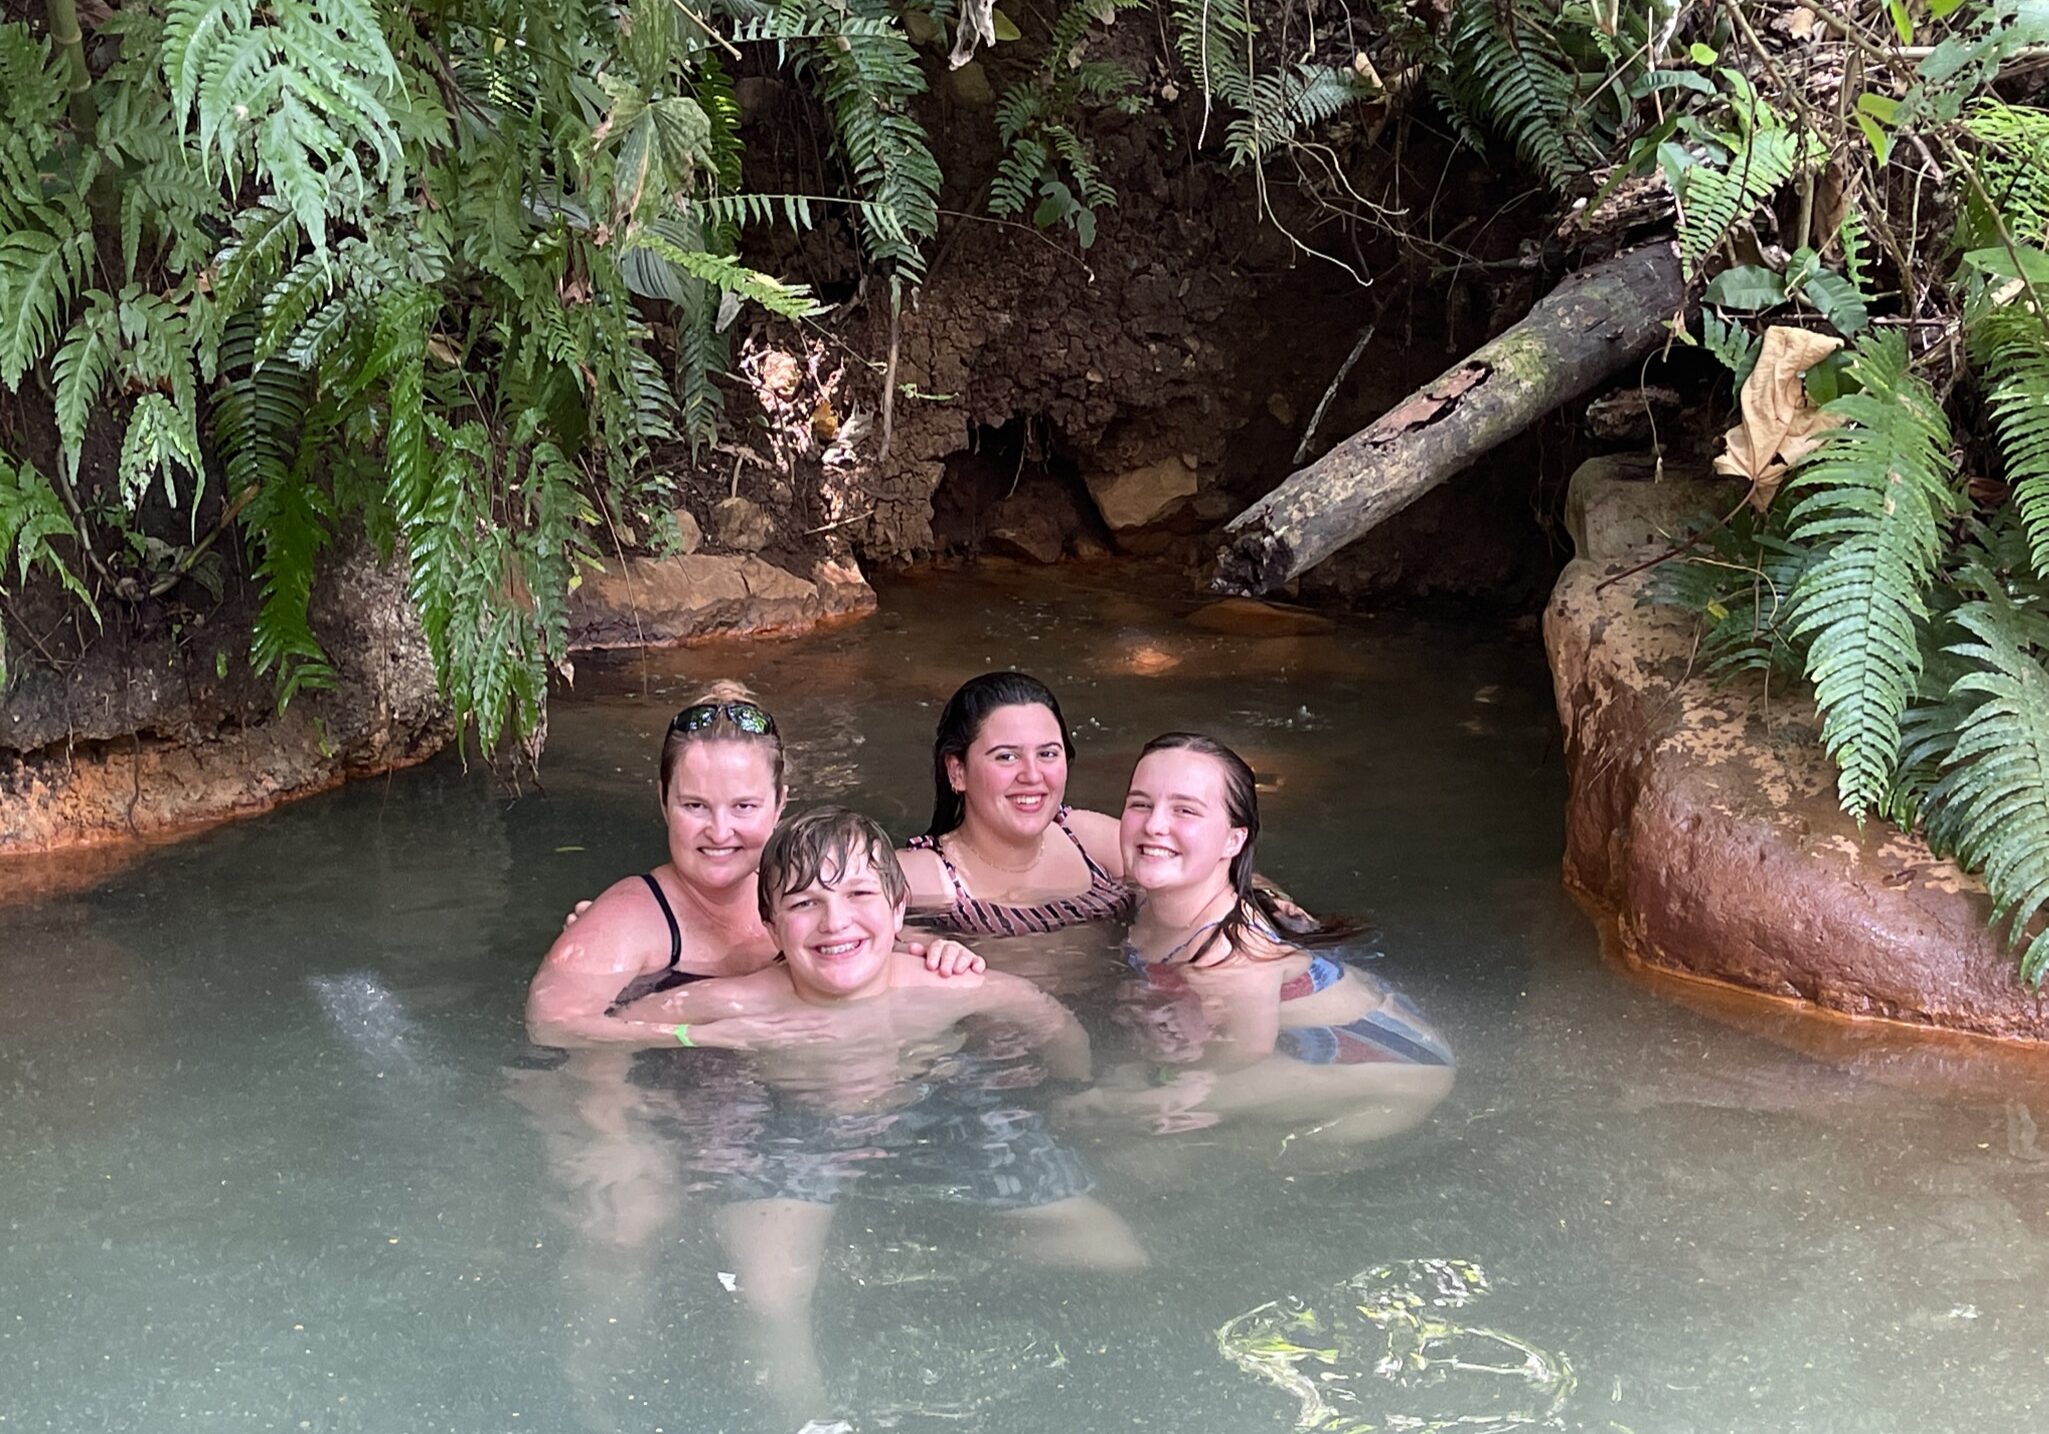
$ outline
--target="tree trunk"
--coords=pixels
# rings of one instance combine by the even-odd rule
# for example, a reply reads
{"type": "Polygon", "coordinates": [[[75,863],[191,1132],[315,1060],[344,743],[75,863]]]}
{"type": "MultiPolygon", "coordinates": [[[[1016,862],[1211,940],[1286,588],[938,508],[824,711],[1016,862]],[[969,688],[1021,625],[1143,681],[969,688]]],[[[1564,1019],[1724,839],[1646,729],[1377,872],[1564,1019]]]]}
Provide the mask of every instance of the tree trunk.
{"type": "Polygon", "coordinates": [[[1684,289],[1675,248],[1667,243],[1625,252],[1569,277],[1538,303],[1523,320],[1282,484],[1231,522],[1227,545],[1219,551],[1218,591],[1256,595],[1273,590],[1330,556],[1547,413],[1648,354],[1667,334],[1667,322],[1683,305],[1684,289]]]}

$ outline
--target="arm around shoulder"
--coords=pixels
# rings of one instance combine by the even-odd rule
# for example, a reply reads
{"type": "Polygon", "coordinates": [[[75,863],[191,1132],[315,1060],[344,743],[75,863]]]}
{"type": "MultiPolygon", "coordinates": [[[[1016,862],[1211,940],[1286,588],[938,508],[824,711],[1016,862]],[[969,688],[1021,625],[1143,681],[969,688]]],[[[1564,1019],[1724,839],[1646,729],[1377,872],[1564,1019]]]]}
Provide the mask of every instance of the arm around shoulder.
{"type": "Polygon", "coordinates": [[[626,985],[662,959],[633,910],[632,893],[643,885],[633,878],[609,888],[574,925],[563,931],[547,952],[531,982],[526,1003],[526,1018],[529,1036],[539,1043],[566,1046],[663,1044],[674,1039],[673,1027],[609,1016],[606,1012],[626,985]]]}

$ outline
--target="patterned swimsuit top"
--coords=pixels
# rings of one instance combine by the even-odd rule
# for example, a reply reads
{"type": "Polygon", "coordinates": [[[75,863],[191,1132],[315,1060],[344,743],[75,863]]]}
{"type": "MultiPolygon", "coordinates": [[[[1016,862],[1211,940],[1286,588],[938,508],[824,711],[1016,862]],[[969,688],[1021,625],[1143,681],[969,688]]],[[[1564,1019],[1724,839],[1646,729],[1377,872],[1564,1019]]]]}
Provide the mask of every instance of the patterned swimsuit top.
{"type": "Polygon", "coordinates": [[[1106,919],[1127,920],[1133,908],[1134,891],[1108,873],[1092,857],[1068,825],[1069,807],[1062,805],[1053,821],[1079,851],[1091,879],[1088,888],[1075,896],[1026,906],[1007,905],[978,900],[970,893],[961,874],[945,854],[936,838],[926,835],[911,838],[908,848],[933,852],[943,866],[954,892],[954,901],[943,909],[917,913],[916,920],[950,933],[1001,936],[1047,933],[1073,925],[1106,919]]]}
{"type": "MultiPolygon", "coordinates": [[[[1198,940],[1222,925],[1222,919],[1200,926],[1160,960],[1151,961],[1127,941],[1123,951],[1127,965],[1155,989],[1166,991],[1187,990],[1187,966],[1175,960],[1198,940]]],[[[1338,960],[1319,952],[1314,952],[1308,969],[1286,980],[1280,988],[1279,999],[1284,1002],[1301,999],[1325,990],[1342,978],[1346,969],[1338,960]]],[[[1286,946],[1286,939],[1255,912],[1248,912],[1248,927],[1271,943],[1286,946]]]]}

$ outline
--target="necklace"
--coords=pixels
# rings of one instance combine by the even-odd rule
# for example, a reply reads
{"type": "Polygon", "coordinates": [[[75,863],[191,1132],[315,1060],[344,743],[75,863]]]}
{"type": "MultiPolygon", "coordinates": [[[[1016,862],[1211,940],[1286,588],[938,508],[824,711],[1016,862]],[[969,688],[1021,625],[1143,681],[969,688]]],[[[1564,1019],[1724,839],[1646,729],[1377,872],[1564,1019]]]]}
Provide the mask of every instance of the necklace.
{"type": "Polygon", "coordinates": [[[957,847],[973,857],[977,863],[991,870],[1017,875],[1031,871],[1039,862],[1043,854],[1047,833],[1042,829],[1032,856],[1021,865],[1010,865],[992,859],[967,837],[964,828],[957,828],[949,834],[957,847]]]}

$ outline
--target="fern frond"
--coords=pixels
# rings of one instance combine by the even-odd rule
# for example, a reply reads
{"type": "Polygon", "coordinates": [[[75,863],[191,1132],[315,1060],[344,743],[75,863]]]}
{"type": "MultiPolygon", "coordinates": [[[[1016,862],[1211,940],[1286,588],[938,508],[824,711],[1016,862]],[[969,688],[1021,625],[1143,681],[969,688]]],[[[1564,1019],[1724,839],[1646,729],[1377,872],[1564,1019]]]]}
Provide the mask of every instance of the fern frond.
{"type": "Polygon", "coordinates": [[[258,553],[256,571],[261,601],[252,626],[250,661],[258,675],[273,675],[280,713],[300,691],[332,689],[338,677],[311,627],[310,604],[318,557],[327,540],[325,500],[297,465],[274,473],[256,492],[243,511],[242,523],[258,553]]]}
{"type": "Polygon", "coordinates": [[[1974,101],[1965,114],[1965,129],[1982,148],[1979,178],[2000,212],[2000,219],[2010,236],[2020,242],[2040,245],[2049,241],[2049,110],[2008,104],[1993,96],[1974,101]]]}
{"type": "Polygon", "coordinates": [[[1205,112],[1212,101],[1219,98],[1235,110],[1244,108],[1249,98],[1253,75],[1251,63],[1252,43],[1259,30],[1248,9],[1246,0],[1169,0],[1168,10],[1174,48],[1204,96],[1205,112]]]}
{"type": "Polygon", "coordinates": [[[217,301],[230,312],[238,311],[259,292],[269,290],[285,270],[296,249],[300,231],[291,210],[269,197],[240,211],[235,217],[234,236],[221,249],[215,261],[217,301]]]}
{"type": "Polygon", "coordinates": [[[64,463],[75,475],[86,431],[115,358],[118,339],[117,320],[111,306],[103,301],[89,308],[74,326],[59,349],[53,365],[55,408],[64,463]]]}
{"type": "Polygon", "coordinates": [[[635,236],[634,244],[657,254],[673,266],[721,290],[741,295],[784,317],[801,317],[818,311],[807,285],[790,285],[749,267],[733,257],[683,249],[655,231],[645,231],[635,236]]]}
{"type": "Polygon", "coordinates": [[[1720,515],[1701,514],[1690,527],[1691,551],[1653,569],[1640,600],[1647,605],[1676,607],[1697,614],[1703,623],[1695,661],[1702,672],[1714,677],[1748,671],[1800,673],[1800,655],[1785,631],[1791,595],[1813,556],[1775,530],[1775,513],[1762,520],[1747,507],[1725,523],[1720,515]]]}
{"type": "Polygon", "coordinates": [[[56,222],[57,232],[44,228],[18,228],[0,236],[0,386],[17,389],[24,374],[44,356],[61,332],[74,297],[83,289],[93,259],[92,236],[81,211],[74,205],[44,207],[39,217],[56,222]]]}
{"type": "MultiPolygon", "coordinates": [[[[154,391],[141,394],[131,411],[118,463],[118,472],[122,503],[130,515],[136,514],[160,473],[163,477],[167,500],[174,506],[178,505],[177,472],[181,469],[196,478],[203,475],[203,462],[197,433],[189,413],[181,412],[168,396],[154,391]]],[[[195,483],[194,499],[196,503],[200,485],[195,483]]]]}
{"type": "Polygon", "coordinates": [[[1826,549],[1793,590],[1790,635],[1811,640],[1806,664],[1823,720],[1823,745],[1839,768],[1839,795],[1845,809],[1858,818],[1885,799],[1900,757],[1899,722],[1923,670],[1919,628],[1928,615],[1925,596],[1942,549],[1941,524],[1956,508],[1947,421],[1926,384],[1910,373],[1906,342],[1896,331],[1871,335],[1855,349],[1849,368],[1862,390],[1831,402],[1826,411],[1842,420],[1790,480],[1789,489],[1802,495],[1789,516],[1794,542],[1826,549]]]}
{"type": "Polygon", "coordinates": [[[1226,132],[1225,149],[1233,165],[1258,162],[1290,142],[1303,131],[1326,121],[1351,104],[1383,96],[1381,90],[1362,81],[1349,67],[1298,63],[1291,69],[1257,77],[1250,86],[1244,113],[1232,121],[1226,132]]]}
{"type": "Polygon", "coordinates": [[[53,486],[28,462],[16,464],[0,451],[0,591],[10,565],[14,568],[16,583],[26,583],[32,571],[39,569],[52,573],[77,598],[97,622],[99,616],[91,596],[49,544],[52,538],[76,538],[76,532],[53,486]]]}
{"type": "Polygon", "coordinates": [[[1554,33],[1561,20],[1554,10],[1528,0],[1499,5],[1493,0],[1458,0],[1445,45],[1451,62],[1450,91],[1459,109],[1484,125],[1502,130],[1512,142],[1520,156],[1556,189],[1566,189],[1598,158],[1582,137],[1580,74],[1554,33]]]}
{"type": "Polygon", "coordinates": [[[2049,673],[2043,669],[2041,653],[2049,650],[2049,619],[2014,604],[1991,574],[1977,575],[1984,597],[1957,610],[1953,622],[1976,640],[1954,644],[1948,649],[1975,668],[1956,680],[1957,694],[1979,700],[1963,720],[1943,776],[1928,797],[1930,844],[1953,853],[1964,866],[1981,871],[1993,898],[1993,922],[2007,924],[2009,946],[2022,949],[2021,973],[2028,982],[2039,987],[2049,967],[2049,931],[2029,938],[2027,929],[2049,901],[2049,673]]]}
{"type": "Polygon", "coordinates": [[[1681,220],[1679,230],[1681,254],[1688,273],[1694,273],[1738,225],[1748,221],[1782,184],[1818,158],[1818,139],[1804,131],[1795,132],[1774,122],[1762,122],[1734,146],[1726,170],[1705,162],[1686,168],[1680,179],[1681,220]]]}
{"type": "MultiPolygon", "coordinates": [[[[845,34],[843,38],[805,42],[806,63],[819,74],[821,95],[832,118],[835,143],[862,194],[874,206],[863,214],[862,240],[872,259],[895,266],[905,278],[915,281],[923,271],[922,243],[938,232],[937,199],[942,174],[921,126],[909,111],[910,102],[927,87],[914,50],[893,21],[879,31],[845,34]]],[[[886,20],[891,13],[886,0],[845,0],[845,15],[850,20],[886,20]]],[[[824,0],[807,0],[807,4],[823,6],[824,0]]]]}
{"type": "Polygon", "coordinates": [[[1970,327],[1972,358],[1981,370],[1986,386],[1986,409],[1996,431],[2014,506],[2026,536],[2032,565],[2037,575],[2049,579],[2049,335],[2040,316],[2018,302],[1980,312],[1970,327]]]}

